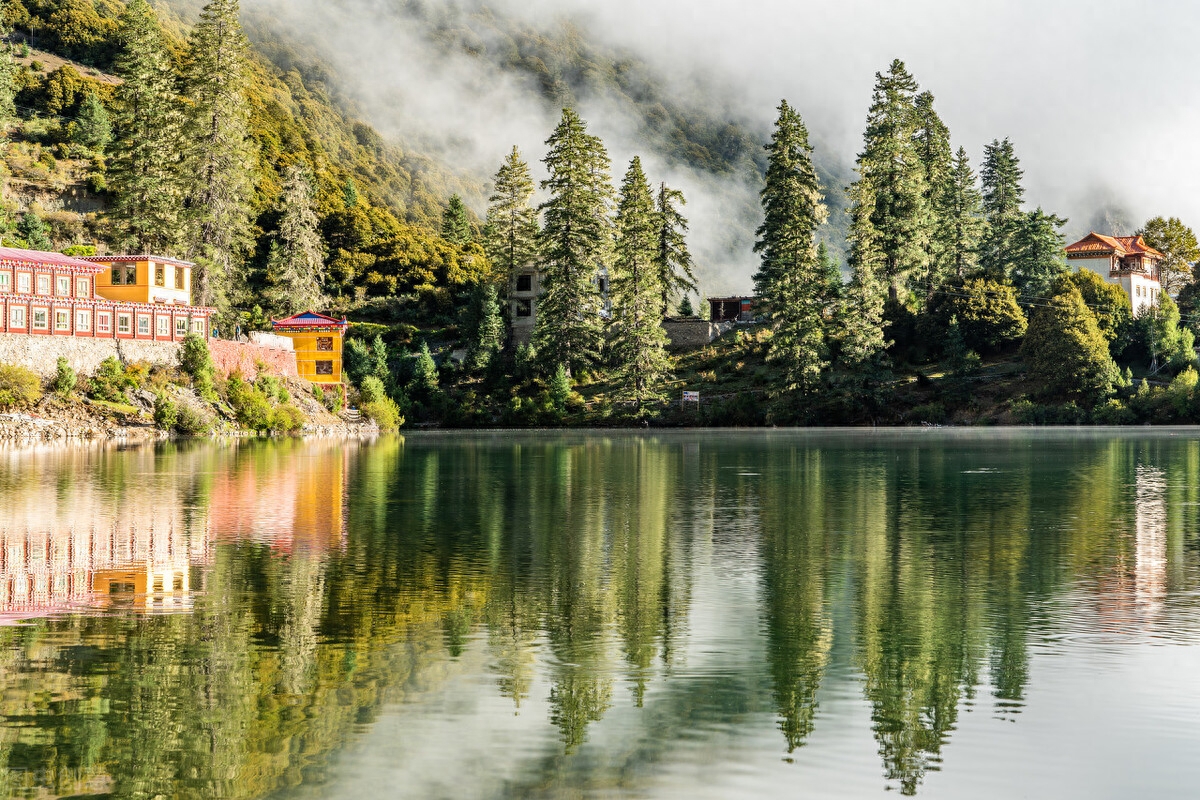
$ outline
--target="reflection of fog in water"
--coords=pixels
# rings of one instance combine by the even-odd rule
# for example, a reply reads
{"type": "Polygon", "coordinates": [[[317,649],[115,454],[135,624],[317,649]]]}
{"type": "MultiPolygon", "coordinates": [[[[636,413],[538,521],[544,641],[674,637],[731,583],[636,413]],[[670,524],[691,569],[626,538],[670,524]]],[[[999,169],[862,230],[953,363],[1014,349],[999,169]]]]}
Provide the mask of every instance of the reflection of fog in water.
{"type": "Polygon", "coordinates": [[[1134,573],[1135,583],[1135,598],[1142,614],[1152,618],[1159,612],[1166,594],[1167,545],[1166,481],[1164,472],[1158,468],[1139,465],[1136,471],[1136,510],[1135,519],[1136,547],[1134,573]]]}

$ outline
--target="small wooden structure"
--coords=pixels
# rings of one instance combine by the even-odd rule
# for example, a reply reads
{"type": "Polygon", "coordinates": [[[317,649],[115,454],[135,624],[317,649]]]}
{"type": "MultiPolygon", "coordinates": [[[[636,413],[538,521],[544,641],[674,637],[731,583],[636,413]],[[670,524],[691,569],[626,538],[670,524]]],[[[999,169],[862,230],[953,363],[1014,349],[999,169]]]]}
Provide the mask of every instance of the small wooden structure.
{"type": "Polygon", "coordinates": [[[753,296],[731,296],[733,297],[709,298],[708,300],[710,307],[710,322],[730,322],[734,321],[747,322],[752,321],[753,296]]]}
{"type": "Polygon", "coordinates": [[[299,376],[309,382],[331,388],[341,386],[343,363],[343,342],[350,323],[345,319],[339,320],[316,312],[308,311],[284,319],[271,321],[275,334],[290,338],[293,342],[299,376]]]}

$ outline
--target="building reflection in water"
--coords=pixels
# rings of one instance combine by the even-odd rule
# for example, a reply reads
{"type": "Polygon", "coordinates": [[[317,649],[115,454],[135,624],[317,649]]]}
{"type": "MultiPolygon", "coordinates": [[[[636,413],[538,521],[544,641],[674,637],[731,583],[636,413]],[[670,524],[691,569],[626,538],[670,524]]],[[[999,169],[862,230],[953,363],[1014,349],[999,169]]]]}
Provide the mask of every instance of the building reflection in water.
{"type": "Polygon", "coordinates": [[[1135,521],[1136,543],[1134,567],[1134,596],[1143,619],[1156,617],[1167,594],[1167,528],[1166,475],[1161,469],[1139,465],[1136,474],[1136,504],[1135,521]]]}

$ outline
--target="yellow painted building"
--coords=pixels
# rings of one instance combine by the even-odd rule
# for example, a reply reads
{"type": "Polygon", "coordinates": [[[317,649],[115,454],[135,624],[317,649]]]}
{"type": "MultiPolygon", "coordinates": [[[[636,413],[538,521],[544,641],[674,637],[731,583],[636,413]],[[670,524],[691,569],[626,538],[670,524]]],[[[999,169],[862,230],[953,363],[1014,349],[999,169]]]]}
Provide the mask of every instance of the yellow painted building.
{"type": "Polygon", "coordinates": [[[281,320],[273,320],[272,325],[275,333],[292,339],[295,352],[299,376],[313,383],[324,385],[338,385],[342,384],[343,342],[350,323],[344,319],[340,320],[310,311],[281,320]]]}
{"type": "Polygon", "coordinates": [[[96,276],[95,291],[101,297],[114,301],[148,304],[191,305],[192,273],[194,264],[159,256],[141,255],[137,256],[95,256],[84,259],[107,268],[96,276]]]}

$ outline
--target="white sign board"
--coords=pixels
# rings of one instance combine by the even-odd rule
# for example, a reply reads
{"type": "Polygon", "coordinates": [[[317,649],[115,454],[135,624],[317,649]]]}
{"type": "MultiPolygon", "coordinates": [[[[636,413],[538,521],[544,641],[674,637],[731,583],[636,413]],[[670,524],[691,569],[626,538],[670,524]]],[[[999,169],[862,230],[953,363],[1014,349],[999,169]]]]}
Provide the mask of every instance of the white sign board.
{"type": "Polygon", "coordinates": [[[700,403],[700,393],[697,391],[683,391],[682,396],[683,402],[691,402],[700,403]]]}

